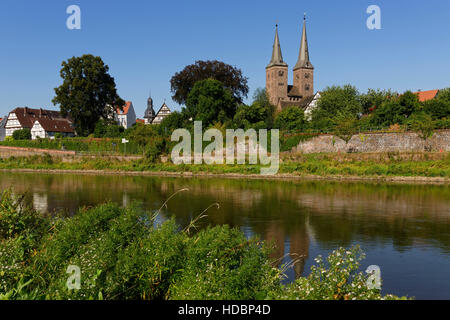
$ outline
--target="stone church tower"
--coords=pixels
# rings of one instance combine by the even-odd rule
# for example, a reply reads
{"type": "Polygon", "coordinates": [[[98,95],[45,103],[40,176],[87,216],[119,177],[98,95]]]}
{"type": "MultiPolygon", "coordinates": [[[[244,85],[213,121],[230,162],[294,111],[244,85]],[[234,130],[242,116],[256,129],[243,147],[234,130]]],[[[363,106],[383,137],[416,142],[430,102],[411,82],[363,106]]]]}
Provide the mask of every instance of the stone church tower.
{"type": "Polygon", "coordinates": [[[281,111],[284,107],[295,106],[306,108],[308,104],[312,101],[314,94],[314,68],[309,59],[309,52],[306,29],[306,17],[305,15],[303,26],[298,60],[293,70],[293,85],[288,85],[288,65],[283,61],[278,32],[278,26],[276,26],[275,38],[273,48],[272,58],[269,64],[266,68],[266,90],[268,94],[270,102],[277,107],[277,111],[281,111]]]}

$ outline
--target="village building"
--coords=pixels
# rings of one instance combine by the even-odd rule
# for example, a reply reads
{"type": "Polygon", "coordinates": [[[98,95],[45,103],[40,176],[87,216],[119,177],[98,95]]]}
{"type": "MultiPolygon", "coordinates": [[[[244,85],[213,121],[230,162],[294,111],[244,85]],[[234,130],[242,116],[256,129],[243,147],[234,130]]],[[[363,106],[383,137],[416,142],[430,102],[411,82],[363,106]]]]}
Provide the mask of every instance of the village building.
{"type": "Polygon", "coordinates": [[[277,112],[282,111],[285,107],[296,106],[305,109],[310,106],[315,97],[314,90],[314,68],[310,60],[306,28],[306,18],[305,16],[300,45],[298,60],[293,69],[293,85],[288,85],[288,64],[284,62],[278,32],[278,25],[276,26],[275,37],[273,48],[272,57],[269,64],[266,68],[266,91],[270,101],[276,108],[277,112]]]}
{"type": "Polygon", "coordinates": [[[75,137],[75,131],[71,122],[66,119],[58,119],[40,118],[36,119],[31,130],[31,136],[33,141],[39,138],[47,138],[54,139],[57,133],[64,137],[75,137]]]}
{"type": "Polygon", "coordinates": [[[118,124],[126,129],[131,128],[136,122],[136,114],[134,108],[134,107],[131,101],[127,101],[125,105],[122,109],[118,108],[115,111],[114,115],[115,119],[118,124]]]}
{"type": "Polygon", "coordinates": [[[167,116],[171,114],[171,110],[169,108],[164,102],[160,109],[157,113],[153,121],[152,120],[152,124],[160,124],[167,116]]]}
{"type": "Polygon", "coordinates": [[[152,124],[153,121],[156,115],[156,114],[153,107],[153,100],[150,96],[147,101],[147,108],[144,115],[144,123],[147,124],[152,124]]]}
{"type": "Polygon", "coordinates": [[[165,101],[157,113],[155,113],[153,106],[153,101],[151,97],[147,100],[147,108],[144,115],[144,123],[147,124],[160,124],[163,120],[166,117],[171,114],[170,108],[166,105],[165,101]]]}
{"type": "Polygon", "coordinates": [[[32,130],[37,120],[39,120],[39,125],[36,125],[34,132],[42,137],[53,137],[55,133],[59,133],[70,136],[75,134],[72,121],[69,119],[62,116],[58,111],[39,109],[33,109],[26,107],[22,108],[17,108],[10,112],[7,118],[5,126],[5,137],[12,136],[15,131],[24,129],[28,129],[32,130]],[[46,132],[43,133],[42,129],[46,132]],[[39,128],[40,125],[43,128],[39,128]]]}

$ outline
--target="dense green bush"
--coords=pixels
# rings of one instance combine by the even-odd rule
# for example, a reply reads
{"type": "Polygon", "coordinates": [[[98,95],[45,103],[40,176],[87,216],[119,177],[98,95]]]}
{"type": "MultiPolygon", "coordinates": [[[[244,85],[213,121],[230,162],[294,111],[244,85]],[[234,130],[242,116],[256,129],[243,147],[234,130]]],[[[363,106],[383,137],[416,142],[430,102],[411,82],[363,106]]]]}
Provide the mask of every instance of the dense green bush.
{"type": "Polygon", "coordinates": [[[31,140],[31,130],[27,128],[19,130],[17,130],[13,132],[13,139],[16,140],[31,140]]]}
{"type": "Polygon", "coordinates": [[[265,244],[255,239],[248,240],[241,231],[224,226],[210,227],[196,233],[191,233],[189,228],[181,229],[172,219],[160,224],[156,223],[157,214],[144,212],[135,204],[127,208],[108,203],[91,209],[83,208],[74,217],[62,219],[39,216],[37,212],[28,208],[25,215],[17,206],[17,198],[5,193],[0,210],[0,224],[3,231],[0,240],[0,299],[73,299],[77,300],[98,299],[118,300],[157,299],[360,299],[397,298],[390,295],[382,297],[379,291],[366,288],[368,276],[357,272],[362,254],[356,247],[350,251],[339,249],[328,258],[330,267],[326,268],[320,257],[317,261],[318,265],[312,268],[311,275],[287,286],[281,284],[282,275],[279,269],[273,267],[268,257],[269,251],[265,244]],[[80,289],[68,289],[67,284],[70,276],[67,272],[69,266],[78,266],[81,272],[80,289]],[[13,214],[15,207],[21,213],[13,214]],[[23,215],[33,217],[24,219],[23,215]]]}
{"type": "Polygon", "coordinates": [[[122,126],[119,125],[114,123],[110,123],[104,120],[101,120],[97,122],[94,132],[94,137],[97,138],[117,138],[122,137],[123,134],[125,130],[122,126]]]}
{"type": "Polygon", "coordinates": [[[275,119],[274,126],[276,128],[283,130],[300,132],[304,132],[308,127],[308,122],[305,118],[303,109],[296,107],[287,107],[277,114],[275,119]]]}

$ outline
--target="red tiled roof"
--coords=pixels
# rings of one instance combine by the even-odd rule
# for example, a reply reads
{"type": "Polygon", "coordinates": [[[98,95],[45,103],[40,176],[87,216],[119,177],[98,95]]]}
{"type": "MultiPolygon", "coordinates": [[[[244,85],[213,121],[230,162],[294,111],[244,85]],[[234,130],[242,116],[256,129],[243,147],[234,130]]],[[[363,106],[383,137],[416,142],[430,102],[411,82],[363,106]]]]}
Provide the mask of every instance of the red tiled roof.
{"type": "Polygon", "coordinates": [[[123,110],[120,110],[118,107],[116,110],[117,114],[120,115],[127,115],[130,107],[131,106],[131,102],[129,101],[127,101],[125,105],[124,107],[123,105],[123,110]]]}
{"type": "Polygon", "coordinates": [[[420,102],[424,102],[436,98],[437,94],[438,94],[439,90],[431,90],[427,91],[423,91],[417,92],[414,94],[418,95],[419,99],[420,102]]]}
{"type": "Polygon", "coordinates": [[[145,124],[145,120],[143,119],[136,119],[136,123],[140,123],[145,124]]]}

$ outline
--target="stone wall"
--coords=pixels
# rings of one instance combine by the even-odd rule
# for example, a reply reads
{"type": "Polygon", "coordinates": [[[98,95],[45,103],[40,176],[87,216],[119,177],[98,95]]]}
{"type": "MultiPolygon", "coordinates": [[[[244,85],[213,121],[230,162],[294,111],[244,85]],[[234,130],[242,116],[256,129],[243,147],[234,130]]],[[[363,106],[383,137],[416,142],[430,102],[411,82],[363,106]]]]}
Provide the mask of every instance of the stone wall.
{"type": "Polygon", "coordinates": [[[46,149],[26,148],[18,147],[4,146],[0,146],[0,158],[8,158],[13,156],[17,157],[21,157],[37,155],[42,155],[46,153],[52,156],[73,156],[77,153],[74,151],[50,150],[46,149]]]}
{"type": "Polygon", "coordinates": [[[383,152],[399,152],[422,151],[437,151],[450,152],[450,130],[441,130],[434,133],[434,136],[425,141],[416,133],[412,132],[398,133],[363,133],[355,135],[347,144],[341,139],[332,135],[322,135],[307,141],[301,142],[297,147],[293,149],[294,152],[309,153],[349,152],[366,152],[370,153],[383,152]]]}

